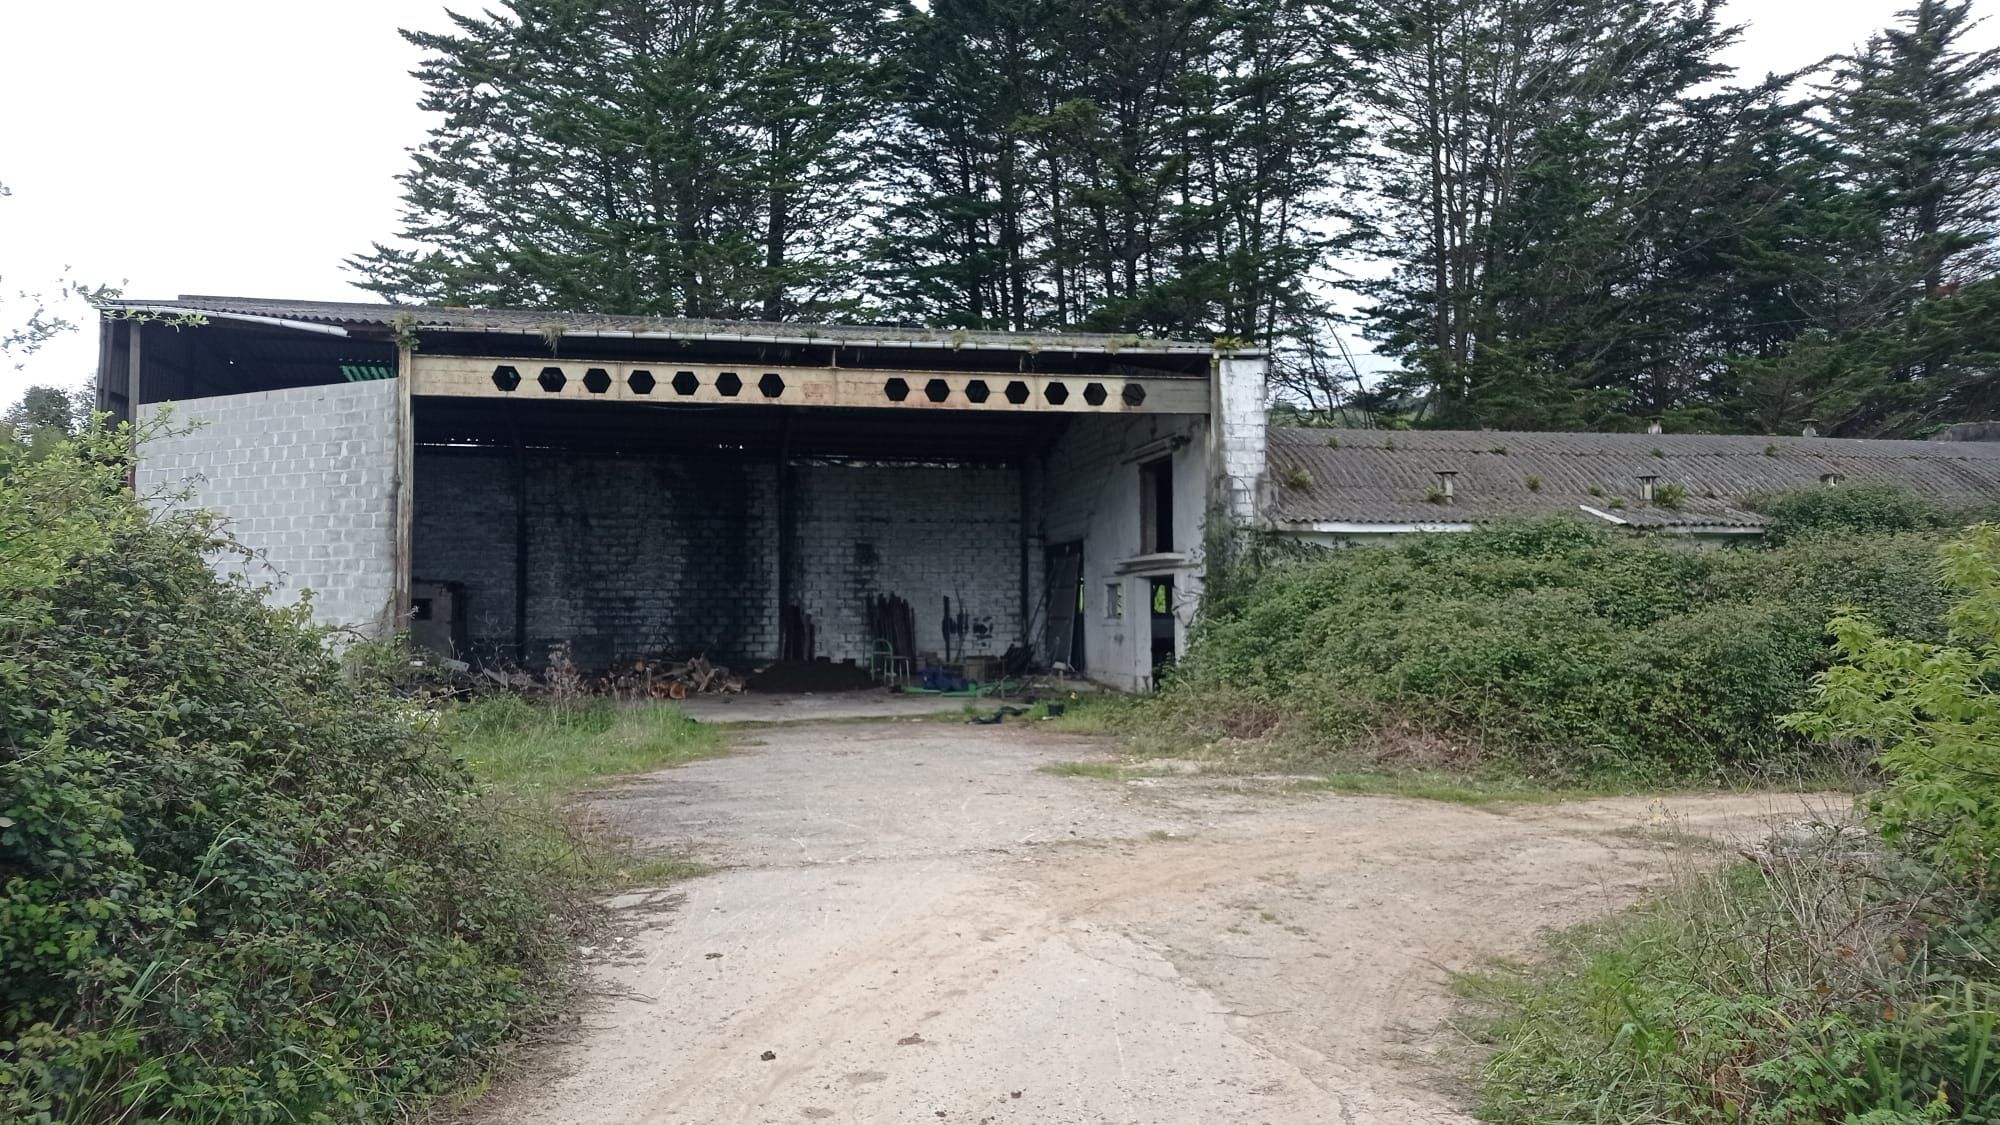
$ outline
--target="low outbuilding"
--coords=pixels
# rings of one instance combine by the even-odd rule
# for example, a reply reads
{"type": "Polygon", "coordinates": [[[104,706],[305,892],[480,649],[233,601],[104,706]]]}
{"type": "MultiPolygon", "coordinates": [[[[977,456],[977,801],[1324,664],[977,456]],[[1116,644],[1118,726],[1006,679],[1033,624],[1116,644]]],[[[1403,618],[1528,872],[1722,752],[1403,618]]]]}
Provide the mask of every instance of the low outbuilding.
{"type": "Polygon", "coordinates": [[[1610,525],[1720,541],[1761,535],[1769,519],[1757,510],[1760,500],[1805,489],[1874,484],[1892,485],[1947,505],[1969,507],[2000,502],[2000,442],[1891,440],[1684,434],[1322,429],[1273,426],[1267,436],[1271,483],[1265,510],[1268,528],[1291,538],[1324,545],[1353,545],[1409,533],[1462,531],[1500,520],[1566,515],[1610,525]]]}

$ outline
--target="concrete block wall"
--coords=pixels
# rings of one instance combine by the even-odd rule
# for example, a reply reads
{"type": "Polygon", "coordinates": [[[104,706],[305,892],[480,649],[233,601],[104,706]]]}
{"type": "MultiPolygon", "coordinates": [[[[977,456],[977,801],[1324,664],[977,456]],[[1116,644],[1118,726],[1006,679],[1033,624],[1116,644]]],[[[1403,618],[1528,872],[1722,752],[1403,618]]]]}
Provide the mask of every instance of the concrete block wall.
{"type": "Polygon", "coordinates": [[[241,542],[261,554],[260,562],[247,567],[236,557],[217,561],[226,572],[242,572],[250,583],[269,586],[268,599],[290,605],[310,589],[315,620],[376,634],[393,628],[395,530],[394,509],[397,383],[382,381],[318,386],[199,399],[140,407],[141,425],[157,421],[163,409],[171,408],[165,430],[147,439],[140,450],[135,483],[139,495],[170,504],[184,503],[218,512],[241,542]]]}
{"type": "MultiPolygon", "coordinates": [[[[553,644],[568,639],[579,663],[591,668],[636,655],[708,656],[739,667],[766,661],[777,654],[775,466],[721,456],[645,458],[530,449],[524,474],[528,535],[527,660],[539,664],[553,644]]],[[[417,450],[413,566],[416,580],[464,584],[468,639],[474,656],[511,658],[515,632],[516,462],[510,451],[423,449],[417,450]]]]}
{"type": "Polygon", "coordinates": [[[818,655],[863,663],[868,659],[867,606],[877,594],[900,595],[914,608],[918,651],[944,653],[944,599],[950,597],[954,616],[963,608],[970,622],[983,623],[989,636],[983,641],[968,635],[965,653],[999,655],[1021,638],[1021,476],[1017,470],[987,467],[825,463],[793,466],[793,596],[818,627],[818,655]]]}
{"type": "MultiPolygon", "coordinates": [[[[1210,487],[1207,421],[1201,417],[1150,415],[1118,418],[1076,418],[1037,466],[1039,506],[1031,538],[1039,546],[1083,542],[1085,669],[1090,678],[1126,690],[1144,690],[1152,677],[1148,575],[1172,575],[1176,584],[1177,651],[1183,650],[1200,592],[1200,561],[1210,487]],[[1163,457],[1171,457],[1176,561],[1163,559],[1146,566],[1138,560],[1153,553],[1142,541],[1140,464],[1163,457]],[[1107,586],[1115,583],[1123,589],[1123,616],[1107,617],[1107,586]]],[[[1031,571],[1037,584],[1034,605],[1044,606],[1045,568],[1039,561],[1031,571]]],[[[1046,620],[1046,611],[1038,615],[1038,632],[1046,620]]]]}
{"type": "Polygon", "coordinates": [[[1260,358],[1227,358],[1219,360],[1214,438],[1220,471],[1220,507],[1233,520],[1243,524],[1255,524],[1261,518],[1267,473],[1268,360],[1260,358]]]}

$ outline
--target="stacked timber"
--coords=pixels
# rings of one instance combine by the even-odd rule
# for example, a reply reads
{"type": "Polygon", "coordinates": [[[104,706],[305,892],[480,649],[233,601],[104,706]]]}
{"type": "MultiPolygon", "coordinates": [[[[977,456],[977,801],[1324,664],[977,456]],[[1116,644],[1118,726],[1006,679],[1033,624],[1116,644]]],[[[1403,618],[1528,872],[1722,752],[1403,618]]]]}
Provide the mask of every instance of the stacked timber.
{"type": "Polygon", "coordinates": [[[871,642],[886,641],[892,645],[894,655],[914,660],[916,653],[916,620],[914,610],[907,601],[896,595],[878,595],[870,605],[868,615],[868,632],[871,642]]]}
{"type": "Polygon", "coordinates": [[[744,690],[744,682],[726,667],[712,662],[702,656],[690,660],[674,662],[646,659],[637,660],[616,669],[600,679],[596,686],[600,693],[621,699],[657,699],[680,700],[692,695],[711,694],[741,694],[744,690]]]}

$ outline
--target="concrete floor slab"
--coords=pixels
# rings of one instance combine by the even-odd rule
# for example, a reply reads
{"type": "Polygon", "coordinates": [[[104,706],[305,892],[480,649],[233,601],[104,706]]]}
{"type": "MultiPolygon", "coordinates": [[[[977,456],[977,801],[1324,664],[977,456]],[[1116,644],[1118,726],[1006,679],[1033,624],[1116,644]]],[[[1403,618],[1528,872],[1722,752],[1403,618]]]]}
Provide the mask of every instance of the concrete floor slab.
{"type": "Polygon", "coordinates": [[[573,1033],[473,1111],[478,1120],[573,1125],[664,1123],[1173,1123],[1469,1123],[1448,1017],[1450,973],[1532,948],[1537,931],[1615,911],[1706,850],[1679,851],[1682,828],[1743,840],[1802,808],[1799,797],[1711,796],[1656,803],[1637,798],[1499,810],[1410,800],[1260,792],[1211,778],[1150,779],[1142,785],[1052,775],[1039,767],[1107,753],[1107,744],[1023,722],[994,727],[891,721],[784,725],[743,731],[739,754],[629,781],[594,797],[591,809],[644,846],[690,850],[725,869],[681,886],[620,899],[621,939],[592,962],[592,988],[573,1033]]]}

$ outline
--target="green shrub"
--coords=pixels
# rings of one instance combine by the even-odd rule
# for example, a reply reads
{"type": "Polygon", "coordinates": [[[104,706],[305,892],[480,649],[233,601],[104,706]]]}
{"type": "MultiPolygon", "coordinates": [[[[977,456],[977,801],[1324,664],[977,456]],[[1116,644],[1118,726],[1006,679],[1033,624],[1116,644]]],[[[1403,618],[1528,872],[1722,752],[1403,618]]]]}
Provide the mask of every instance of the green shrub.
{"type": "Polygon", "coordinates": [[[96,433],[0,481],[0,1081],[0,1120],[276,1122],[385,1119],[460,1080],[533,1015],[569,942],[549,914],[543,882],[482,819],[470,776],[442,747],[432,721],[368,677],[347,673],[301,610],[267,609],[253,591],[215,579],[205,559],[232,546],[201,514],[151,515],[122,488],[129,457],[123,440],[96,433]]]}
{"type": "Polygon", "coordinates": [[[1905,636],[1936,637],[1944,601],[1930,536],[1914,535],[1812,540],[1774,549],[1716,550],[1559,520],[1508,525],[1351,551],[1253,556],[1254,576],[1226,576],[1227,600],[1212,604],[1175,679],[1145,721],[1183,735],[1213,738],[1278,731],[1317,747],[1359,749],[1387,730],[1421,732],[1459,747],[1464,759],[1571,781],[1614,775],[1632,782],[1714,778],[1743,771],[1790,774],[1815,767],[1810,740],[1777,728],[1776,718],[1800,706],[1812,676],[1829,658],[1823,624],[1838,605],[1862,605],[1905,636]]]}
{"type": "Polygon", "coordinates": [[[1753,506],[1770,519],[1764,538],[1770,543],[1781,544],[1815,536],[1870,534],[1953,529],[1969,522],[1973,516],[1892,485],[1858,484],[1794,492],[1756,501],[1753,506]]]}
{"type": "Polygon", "coordinates": [[[1988,887],[2000,868],[2000,701],[1993,689],[2000,681],[2000,525],[1978,525],[1944,549],[1948,583],[1958,598],[1949,611],[1949,642],[1935,645],[1887,634],[1878,622],[1860,613],[1845,613],[1831,622],[1842,660],[1818,679],[1812,710],[1787,717],[1788,726],[1819,738],[1857,740],[1876,751],[1889,782],[1871,801],[1871,811],[1889,841],[1910,848],[1949,875],[1988,887]]]}
{"type": "MultiPolygon", "coordinates": [[[[1815,678],[1811,709],[1784,717],[1792,732],[1876,751],[1887,785],[1864,802],[1880,840],[1853,829],[1793,828],[1769,840],[1755,863],[1684,877],[1675,892],[1607,926],[1570,935],[1557,962],[1526,974],[1485,978],[1496,1011],[1484,1084],[1487,1117],[1501,1122],[1864,1122],[1873,1125],[2000,1121],[2000,901],[1991,879],[2000,862],[2000,659],[2000,527],[1983,524],[1943,548],[1950,634],[1942,644],[1891,636],[1875,621],[1848,611],[1833,619],[1839,662],[1815,678]]],[[[1819,549],[1789,553],[1780,580],[1823,591],[1835,571],[1854,577],[1863,560],[1819,549]]],[[[1715,674],[1743,678],[1742,656],[1771,648],[1715,621],[1713,633],[1731,632],[1715,674]]],[[[1680,643],[1694,667],[1703,662],[1697,628],[1680,643]]],[[[1890,573],[1859,574],[1861,589],[1886,590],[1890,573]]]]}

